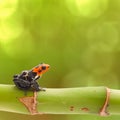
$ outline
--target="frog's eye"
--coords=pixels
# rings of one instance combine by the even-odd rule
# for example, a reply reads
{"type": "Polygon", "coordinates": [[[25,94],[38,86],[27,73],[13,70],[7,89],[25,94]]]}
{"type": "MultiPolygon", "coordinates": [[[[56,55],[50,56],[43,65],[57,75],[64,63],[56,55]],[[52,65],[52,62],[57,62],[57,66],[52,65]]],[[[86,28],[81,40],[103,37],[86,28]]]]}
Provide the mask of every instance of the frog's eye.
{"type": "Polygon", "coordinates": [[[41,67],[43,71],[44,70],[46,69],[46,66],[43,66],[41,67]]]}

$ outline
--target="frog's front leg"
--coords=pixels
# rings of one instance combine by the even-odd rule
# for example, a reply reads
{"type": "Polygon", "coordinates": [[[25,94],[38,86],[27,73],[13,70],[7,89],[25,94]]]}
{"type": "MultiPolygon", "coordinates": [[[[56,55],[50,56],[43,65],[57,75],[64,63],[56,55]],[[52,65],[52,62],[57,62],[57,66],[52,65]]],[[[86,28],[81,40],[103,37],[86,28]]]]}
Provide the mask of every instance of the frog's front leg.
{"type": "Polygon", "coordinates": [[[37,81],[32,81],[31,84],[31,88],[36,91],[45,91],[45,89],[41,87],[40,86],[37,81]]]}

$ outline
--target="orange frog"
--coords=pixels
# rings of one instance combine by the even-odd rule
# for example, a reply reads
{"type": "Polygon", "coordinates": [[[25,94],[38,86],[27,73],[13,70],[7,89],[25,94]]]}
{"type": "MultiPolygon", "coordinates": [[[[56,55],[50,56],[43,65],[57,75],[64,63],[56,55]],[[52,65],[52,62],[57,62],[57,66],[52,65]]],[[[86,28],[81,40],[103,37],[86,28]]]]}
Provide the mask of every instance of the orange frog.
{"type": "Polygon", "coordinates": [[[21,72],[23,73],[19,74],[13,76],[13,80],[15,84],[17,87],[18,88],[23,90],[27,90],[31,89],[35,91],[45,91],[45,89],[40,87],[37,81],[40,77],[41,79],[42,74],[46,72],[50,67],[48,64],[43,63],[39,64],[39,65],[35,67],[30,70],[26,70],[21,72]]]}

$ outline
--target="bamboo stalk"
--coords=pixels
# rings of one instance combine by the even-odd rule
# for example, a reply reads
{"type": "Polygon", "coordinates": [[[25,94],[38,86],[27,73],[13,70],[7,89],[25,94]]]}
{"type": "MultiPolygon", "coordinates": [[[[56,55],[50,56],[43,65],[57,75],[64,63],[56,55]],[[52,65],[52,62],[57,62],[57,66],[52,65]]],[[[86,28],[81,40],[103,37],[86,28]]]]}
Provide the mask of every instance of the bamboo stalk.
{"type": "MultiPolygon", "coordinates": [[[[99,114],[101,109],[103,106],[106,99],[106,87],[81,87],[79,88],[59,88],[57,89],[47,88],[46,91],[37,92],[37,100],[36,98],[37,104],[37,109],[38,113],[51,114],[94,114],[98,115],[99,114]]],[[[28,91],[27,94],[27,96],[24,95],[24,91],[18,89],[13,85],[0,85],[0,110],[3,111],[13,112],[23,114],[30,114],[30,113],[23,104],[23,103],[20,102],[20,98],[24,98],[28,97],[29,98],[34,96],[33,92],[32,91],[28,91]]],[[[110,96],[108,106],[105,112],[109,113],[110,114],[120,114],[120,90],[109,89],[110,91],[110,96]]]]}

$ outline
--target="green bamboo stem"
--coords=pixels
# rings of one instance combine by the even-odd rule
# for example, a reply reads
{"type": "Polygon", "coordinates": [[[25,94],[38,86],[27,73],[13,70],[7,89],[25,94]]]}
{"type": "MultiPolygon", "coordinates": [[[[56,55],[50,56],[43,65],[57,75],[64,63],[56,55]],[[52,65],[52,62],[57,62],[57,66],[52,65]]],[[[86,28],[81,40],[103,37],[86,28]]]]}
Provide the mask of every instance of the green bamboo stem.
{"type": "Polygon", "coordinates": [[[104,103],[106,98],[106,88],[104,87],[84,87],[80,88],[73,88],[55,89],[47,89],[46,93],[41,92],[41,93],[38,94],[38,99],[39,103],[38,106],[38,110],[39,110],[44,113],[65,114],[98,114],[104,103]]]}
{"type": "MultiPolygon", "coordinates": [[[[50,88],[45,91],[46,92],[42,91],[37,93],[37,108],[38,112],[39,112],[47,114],[99,114],[100,110],[102,107],[105,101],[106,97],[106,87],[83,87],[79,88],[72,88],[50,89],[50,88]]],[[[24,97],[24,93],[23,91],[18,89],[13,85],[0,85],[0,111],[5,111],[18,113],[25,114],[30,114],[29,112],[23,104],[19,100],[19,98],[24,97]]],[[[107,109],[108,113],[111,114],[120,114],[120,90],[116,90],[110,89],[110,96],[109,105],[107,109]]],[[[27,96],[33,96],[33,92],[29,91],[27,92],[27,96]]]]}

